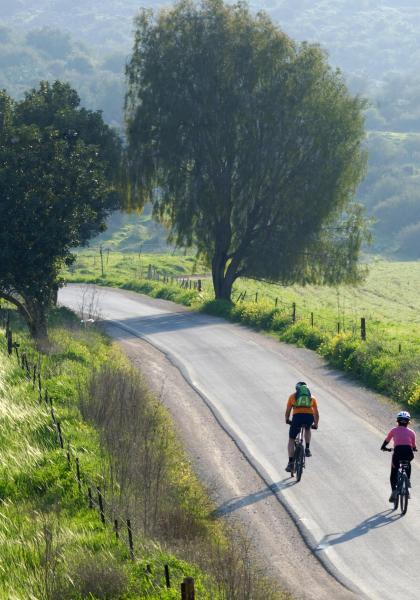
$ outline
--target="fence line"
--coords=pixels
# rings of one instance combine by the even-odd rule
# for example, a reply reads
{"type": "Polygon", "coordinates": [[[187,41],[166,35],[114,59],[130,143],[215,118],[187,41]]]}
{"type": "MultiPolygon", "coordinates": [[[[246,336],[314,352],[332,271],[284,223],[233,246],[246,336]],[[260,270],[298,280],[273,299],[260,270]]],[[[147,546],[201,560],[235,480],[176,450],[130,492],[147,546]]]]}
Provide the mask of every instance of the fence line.
{"type": "MultiPolygon", "coordinates": [[[[83,471],[76,451],[65,437],[59,420],[54,409],[53,399],[48,393],[47,387],[43,391],[43,379],[41,371],[41,355],[36,352],[36,359],[32,365],[28,359],[28,350],[19,352],[20,344],[13,340],[13,334],[10,325],[10,315],[7,310],[7,315],[2,314],[4,309],[0,305],[1,323],[5,331],[8,355],[13,359],[13,350],[15,350],[16,359],[23,372],[23,377],[32,382],[33,391],[38,383],[38,403],[44,403],[49,410],[52,426],[55,431],[58,445],[65,453],[68,467],[77,483],[79,492],[85,496],[89,508],[97,510],[99,518],[104,526],[110,526],[117,540],[121,540],[121,524],[124,523],[127,535],[125,540],[132,561],[136,560],[136,556],[132,523],[130,516],[120,514],[112,503],[111,508],[111,518],[107,514],[107,505],[105,495],[100,486],[96,483],[83,471]],[[97,501],[92,493],[92,489],[96,489],[97,501]]],[[[185,577],[180,589],[181,599],[194,600],[194,580],[189,577],[185,577]]],[[[161,575],[167,589],[171,587],[170,566],[164,563],[161,575]]],[[[149,579],[149,583],[155,591],[159,591],[160,585],[149,579]]],[[[152,568],[147,564],[146,572],[152,575],[152,568]]],[[[141,548],[141,543],[137,545],[141,548]]]]}

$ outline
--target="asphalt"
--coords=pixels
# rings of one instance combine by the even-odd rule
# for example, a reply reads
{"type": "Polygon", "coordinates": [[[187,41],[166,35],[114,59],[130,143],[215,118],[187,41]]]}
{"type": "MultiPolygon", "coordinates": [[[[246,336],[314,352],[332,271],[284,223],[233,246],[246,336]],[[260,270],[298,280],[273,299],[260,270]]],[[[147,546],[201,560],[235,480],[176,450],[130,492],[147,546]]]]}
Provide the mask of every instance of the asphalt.
{"type": "Polygon", "coordinates": [[[59,292],[59,301],[76,310],[95,307],[103,321],[118,329],[120,341],[141,338],[162,352],[211,411],[220,426],[240,450],[270,491],[294,520],[306,543],[328,572],[358,597],[381,600],[403,597],[408,600],[417,600],[420,596],[420,560],[418,554],[420,535],[420,503],[417,497],[416,481],[420,481],[418,466],[414,464],[412,494],[407,515],[392,512],[388,501],[389,454],[380,453],[379,448],[387,430],[393,426],[393,407],[380,397],[353,383],[326,365],[314,353],[282,344],[247,329],[212,317],[191,312],[167,302],[157,301],[126,291],[100,289],[93,301],[81,286],[70,286],[59,292]],[[313,457],[309,459],[301,482],[297,485],[284,471],[288,430],[284,423],[285,402],[296,381],[304,379],[318,399],[321,418],[319,431],[313,433],[313,457]]]}

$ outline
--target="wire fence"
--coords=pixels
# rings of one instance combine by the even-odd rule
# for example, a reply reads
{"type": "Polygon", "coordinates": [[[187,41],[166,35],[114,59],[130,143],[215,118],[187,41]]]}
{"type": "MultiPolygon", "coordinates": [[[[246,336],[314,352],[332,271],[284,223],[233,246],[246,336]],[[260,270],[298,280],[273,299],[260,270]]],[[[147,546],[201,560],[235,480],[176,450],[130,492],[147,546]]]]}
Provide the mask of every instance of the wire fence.
{"type": "MultiPolygon", "coordinates": [[[[332,335],[339,334],[345,334],[364,341],[371,339],[385,338],[389,336],[389,323],[379,321],[371,311],[366,311],[365,315],[358,315],[349,298],[347,310],[342,306],[337,306],[337,314],[333,316],[327,312],[332,309],[319,307],[315,308],[308,306],[303,298],[301,302],[286,300],[279,295],[265,294],[260,290],[252,291],[246,288],[246,279],[239,290],[234,288],[232,294],[232,302],[236,305],[251,303],[264,306],[264,309],[274,310],[292,324],[303,323],[310,327],[332,335]]],[[[152,264],[140,264],[141,253],[139,253],[139,265],[130,267],[136,280],[153,281],[166,285],[177,286],[194,292],[212,297],[211,277],[207,274],[195,275],[176,275],[163,267],[152,264]]],[[[79,256],[72,268],[81,267],[86,259],[92,260],[94,267],[101,269],[101,276],[105,277],[108,269],[111,248],[98,247],[92,254],[79,256]]],[[[390,340],[390,352],[401,353],[403,349],[409,347],[409,340],[390,340]]],[[[255,282],[274,285],[273,282],[251,278],[255,282]]],[[[127,262],[132,260],[127,254],[127,262]]]]}
{"type": "MultiPolygon", "coordinates": [[[[44,384],[41,355],[28,348],[24,349],[13,332],[10,323],[10,312],[0,307],[0,320],[5,333],[7,352],[11,359],[15,358],[27,381],[32,384],[33,391],[37,393],[38,403],[46,408],[49,414],[51,425],[55,433],[57,445],[62,451],[66,459],[68,468],[77,483],[79,495],[84,498],[88,508],[95,511],[103,526],[120,542],[126,544],[131,561],[140,560],[145,553],[145,548],[140,539],[136,539],[134,523],[132,515],[122,514],[111,500],[107,503],[107,495],[99,483],[100,476],[96,481],[89,476],[85,470],[76,449],[72,445],[65,432],[53,400],[44,384]]],[[[153,572],[151,565],[146,563],[145,571],[148,577],[148,587],[157,592],[164,587],[169,588],[173,586],[169,564],[162,564],[160,570],[153,572]]],[[[180,586],[180,600],[195,600],[195,586],[194,579],[190,577],[185,577],[180,586]]]]}

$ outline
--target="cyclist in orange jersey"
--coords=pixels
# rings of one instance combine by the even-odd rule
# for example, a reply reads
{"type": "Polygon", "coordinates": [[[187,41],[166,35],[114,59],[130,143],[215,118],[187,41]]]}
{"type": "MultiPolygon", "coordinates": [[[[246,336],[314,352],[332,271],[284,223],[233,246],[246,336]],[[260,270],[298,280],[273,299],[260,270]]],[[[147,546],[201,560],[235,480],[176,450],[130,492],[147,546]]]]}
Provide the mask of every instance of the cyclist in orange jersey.
{"type": "Polygon", "coordinates": [[[286,424],[290,424],[288,447],[288,454],[289,460],[285,471],[291,472],[293,467],[294,441],[303,425],[305,428],[305,444],[306,442],[305,454],[306,458],[312,456],[310,448],[311,434],[311,427],[317,430],[319,422],[319,415],[316,398],[312,396],[308,387],[305,382],[301,381],[296,384],[296,392],[290,395],[287,404],[285,415],[286,424]],[[292,420],[290,420],[290,415],[293,410],[292,420]]]}

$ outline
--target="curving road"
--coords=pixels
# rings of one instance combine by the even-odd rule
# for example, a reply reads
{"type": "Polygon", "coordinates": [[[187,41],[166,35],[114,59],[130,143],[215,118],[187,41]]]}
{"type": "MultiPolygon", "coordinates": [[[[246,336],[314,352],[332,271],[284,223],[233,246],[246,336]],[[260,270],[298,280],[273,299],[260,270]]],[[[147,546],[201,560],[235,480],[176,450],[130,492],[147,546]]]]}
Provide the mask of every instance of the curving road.
{"type": "MultiPolygon", "coordinates": [[[[359,597],[375,600],[418,600],[420,596],[420,507],[416,483],[420,481],[419,468],[414,465],[412,498],[405,518],[392,512],[388,503],[388,481],[389,455],[379,452],[385,431],[393,425],[389,410],[374,395],[327,368],[307,350],[289,347],[239,326],[208,316],[189,312],[177,306],[125,291],[100,288],[98,303],[101,319],[112,322],[129,335],[141,337],[166,354],[209,406],[222,426],[292,514],[307,542],[328,570],[359,597]],[[305,379],[319,402],[321,418],[319,431],[313,434],[313,455],[301,481],[298,485],[285,474],[287,432],[283,417],[286,399],[299,379],[305,379]]],[[[80,311],[86,287],[71,285],[60,291],[59,302],[80,311]]]]}

